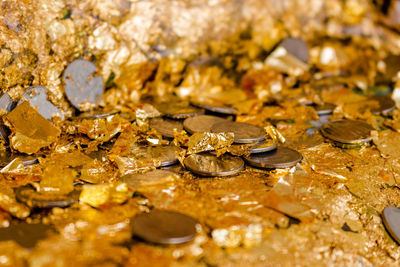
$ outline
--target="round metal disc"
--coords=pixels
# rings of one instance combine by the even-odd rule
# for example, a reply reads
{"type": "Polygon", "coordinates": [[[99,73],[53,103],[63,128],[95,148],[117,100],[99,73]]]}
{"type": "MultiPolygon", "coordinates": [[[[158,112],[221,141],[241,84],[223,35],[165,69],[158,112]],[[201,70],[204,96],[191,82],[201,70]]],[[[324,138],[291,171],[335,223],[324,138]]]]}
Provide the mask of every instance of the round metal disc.
{"type": "Polygon", "coordinates": [[[199,115],[201,116],[190,117],[192,118],[187,118],[183,123],[185,130],[191,134],[197,133],[200,132],[210,132],[212,127],[215,123],[227,121],[224,119],[216,116],[206,115],[199,115]]]}
{"type": "Polygon", "coordinates": [[[160,103],[155,105],[156,108],[165,116],[174,119],[184,119],[204,114],[204,110],[190,105],[188,102],[180,101],[181,102],[164,103],[160,103]]]}
{"type": "Polygon", "coordinates": [[[321,128],[321,132],[323,136],[331,140],[336,142],[352,144],[358,143],[365,143],[371,141],[371,136],[370,132],[374,129],[368,124],[364,122],[360,121],[350,120],[345,119],[341,120],[337,120],[324,124],[321,128]]]}
{"type": "Polygon", "coordinates": [[[226,105],[216,105],[207,103],[203,103],[195,101],[191,101],[191,103],[195,106],[199,107],[212,112],[231,115],[236,115],[239,113],[237,109],[226,105]]]}
{"type": "Polygon", "coordinates": [[[378,102],[379,103],[379,107],[376,107],[371,109],[371,113],[376,115],[381,114],[386,115],[388,114],[396,108],[396,106],[394,100],[389,96],[384,96],[377,95],[369,97],[370,100],[374,100],[378,102]]]}
{"type": "Polygon", "coordinates": [[[48,89],[43,86],[36,85],[28,88],[21,99],[18,104],[20,104],[24,101],[28,101],[32,107],[36,109],[45,118],[49,120],[55,115],[58,115],[62,119],[64,119],[64,115],[59,108],[54,105],[53,103],[48,100],[48,89]]]}
{"type": "Polygon", "coordinates": [[[286,38],[281,42],[280,46],[285,48],[288,53],[302,61],[306,63],[308,62],[309,58],[309,53],[307,45],[302,39],[298,38],[286,38]]]}
{"type": "Polygon", "coordinates": [[[336,105],[329,103],[325,103],[321,105],[316,105],[315,108],[316,111],[319,116],[330,115],[334,112],[333,111],[336,107],[336,105]]]}
{"type": "Polygon", "coordinates": [[[146,147],[140,146],[139,147],[135,147],[131,148],[131,152],[135,157],[140,159],[143,158],[143,159],[156,160],[161,162],[161,167],[163,167],[175,164],[178,160],[176,154],[176,150],[174,146],[150,146],[146,147]]]}
{"type": "Polygon", "coordinates": [[[186,243],[194,239],[196,232],[196,225],[199,223],[195,219],[187,215],[173,211],[159,210],[153,210],[150,212],[137,215],[132,219],[131,224],[132,234],[146,241],[157,244],[169,245],[186,243]]]}
{"type": "Polygon", "coordinates": [[[171,171],[159,169],[157,169],[145,173],[141,173],[129,174],[124,176],[120,178],[121,181],[125,183],[130,187],[133,188],[137,188],[143,186],[150,186],[164,184],[168,183],[173,182],[179,177],[179,175],[171,171]]]}
{"type": "Polygon", "coordinates": [[[74,107],[82,111],[82,104],[87,101],[92,104],[97,105],[102,101],[104,90],[104,84],[102,76],[93,76],[96,71],[96,66],[92,63],[86,60],[78,59],[69,64],[66,69],[63,76],[64,87],[66,95],[69,100],[74,107]]]}
{"type": "Polygon", "coordinates": [[[29,224],[25,222],[22,222],[17,224],[12,224],[6,228],[0,228],[0,241],[9,241],[13,240],[14,241],[23,247],[29,249],[34,247],[37,242],[48,237],[51,232],[55,232],[55,230],[52,226],[39,223],[35,224],[29,224]]]}
{"type": "Polygon", "coordinates": [[[82,113],[75,117],[72,118],[75,119],[89,119],[87,120],[94,119],[99,119],[108,117],[116,114],[120,112],[116,110],[106,112],[99,110],[94,110],[92,111],[82,113]]]}
{"type": "Polygon", "coordinates": [[[257,143],[248,145],[248,146],[246,149],[246,151],[253,153],[251,154],[260,153],[271,151],[276,149],[277,148],[277,144],[275,143],[263,141],[257,143]]]}
{"type": "Polygon", "coordinates": [[[224,132],[234,132],[234,143],[252,143],[259,142],[265,139],[265,135],[266,135],[265,131],[261,128],[257,126],[251,124],[239,122],[224,121],[226,122],[220,122],[215,124],[211,127],[211,131],[215,133],[224,132]]]}
{"type": "Polygon", "coordinates": [[[31,186],[23,186],[16,189],[15,193],[16,195],[16,199],[20,202],[24,203],[28,206],[32,208],[43,208],[62,207],[66,207],[71,205],[79,200],[80,190],[75,190],[66,195],[47,193],[38,192],[31,186]]]}
{"type": "Polygon", "coordinates": [[[392,238],[399,244],[400,244],[400,209],[390,206],[384,209],[382,215],[384,225],[387,230],[392,238]]]}
{"type": "Polygon", "coordinates": [[[12,99],[8,93],[6,91],[0,98],[0,109],[2,109],[8,112],[12,111],[15,106],[16,106],[16,102],[12,99]]]}
{"type": "Polygon", "coordinates": [[[184,164],[187,169],[196,174],[203,176],[227,176],[234,175],[240,172],[244,167],[244,161],[240,158],[227,155],[226,154],[218,157],[209,153],[204,153],[200,154],[194,154],[190,155],[184,159],[184,164]]]}
{"type": "Polygon", "coordinates": [[[174,129],[175,129],[179,132],[183,130],[183,124],[181,121],[169,119],[158,118],[154,118],[150,120],[150,126],[158,132],[163,136],[167,138],[174,138],[174,129]]]}
{"type": "Polygon", "coordinates": [[[245,158],[247,163],[253,166],[258,167],[271,169],[280,168],[289,168],[294,166],[302,160],[302,155],[295,150],[285,147],[278,147],[277,149],[272,151],[263,153],[253,154],[245,158]]]}

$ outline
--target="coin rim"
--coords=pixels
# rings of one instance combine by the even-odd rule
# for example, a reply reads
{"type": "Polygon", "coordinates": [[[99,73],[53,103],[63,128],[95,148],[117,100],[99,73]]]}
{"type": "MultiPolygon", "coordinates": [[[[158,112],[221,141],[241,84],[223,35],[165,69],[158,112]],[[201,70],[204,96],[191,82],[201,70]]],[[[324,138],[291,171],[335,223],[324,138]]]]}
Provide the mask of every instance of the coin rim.
{"type": "Polygon", "coordinates": [[[188,158],[195,155],[200,155],[200,156],[204,155],[216,157],[217,156],[213,155],[205,153],[206,154],[192,154],[186,157],[185,158],[183,161],[184,167],[193,173],[194,173],[198,175],[207,177],[214,176],[221,177],[235,175],[242,171],[245,165],[245,163],[242,158],[228,155],[226,155],[227,157],[236,158],[241,160],[241,166],[238,168],[234,170],[231,170],[223,172],[208,172],[194,169],[189,166],[185,163],[188,158]]]}
{"type": "Polygon", "coordinates": [[[143,240],[154,244],[169,245],[175,245],[187,243],[193,240],[197,234],[196,227],[199,223],[196,219],[186,214],[174,211],[159,209],[155,209],[147,213],[143,213],[137,214],[131,219],[130,228],[131,226],[132,236],[136,236],[143,240]],[[174,237],[170,238],[166,237],[162,237],[157,240],[153,239],[140,231],[137,231],[137,225],[135,231],[135,222],[142,217],[149,217],[152,212],[157,212],[168,213],[186,217],[185,219],[191,223],[193,223],[193,233],[189,235],[181,237],[174,237]]]}
{"type": "MultiPolygon", "coordinates": [[[[261,142],[261,141],[265,140],[266,135],[265,131],[264,134],[262,137],[252,138],[236,138],[238,137],[234,136],[234,142],[236,143],[245,144],[261,142]]],[[[220,124],[227,123],[246,124],[247,124],[251,126],[258,127],[262,132],[262,128],[258,126],[251,124],[250,124],[243,122],[229,121],[225,121],[227,122],[220,122],[213,124],[211,128],[211,132],[216,133],[221,133],[221,131],[216,132],[214,128],[215,127],[220,124]]]]}
{"type": "MultiPolygon", "coordinates": [[[[292,149],[292,148],[280,146],[276,150],[283,148],[288,149],[297,153],[300,157],[297,159],[288,163],[280,163],[269,165],[268,164],[270,163],[262,163],[256,162],[250,159],[250,158],[253,154],[250,155],[246,157],[244,157],[246,162],[247,163],[252,166],[261,168],[272,169],[277,169],[290,168],[294,166],[303,160],[303,157],[301,153],[296,150],[292,149]]],[[[268,151],[270,152],[266,152],[264,153],[269,153],[273,151],[268,151]]],[[[259,155],[260,153],[259,154],[255,154],[255,155],[259,155]]]]}
{"type": "Polygon", "coordinates": [[[345,140],[337,138],[334,137],[334,136],[327,133],[325,133],[325,128],[330,124],[341,121],[346,121],[344,120],[362,123],[367,125],[371,127],[371,131],[373,130],[372,126],[369,124],[365,122],[358,120],[340,119],[341,120],[336,120],[328,122],[321,126],[320,131],[322,135],[323,136],[328,139],[332,141],[337,143],[350,144],[361,144],[370,142],[372,140],[372,136],[366,138],[354,140],[345,140]]]}

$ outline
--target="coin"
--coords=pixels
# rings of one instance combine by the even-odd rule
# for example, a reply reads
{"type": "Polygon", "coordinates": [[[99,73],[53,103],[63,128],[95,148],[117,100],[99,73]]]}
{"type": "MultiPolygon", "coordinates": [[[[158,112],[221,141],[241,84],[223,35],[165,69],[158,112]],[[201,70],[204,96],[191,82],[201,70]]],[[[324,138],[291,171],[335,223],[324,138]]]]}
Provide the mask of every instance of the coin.
{"type": "Polygon", "coordinates": [[[15,193],[16,195],[16,199],[20,202],[24,203],[28,206],[32,208],[43,208],[62,207],[66,207],[71,205],[79,200],[80,190],[76,189],[68,194],[65,195],[46,192],[39,192],[35,190],[32,186],[26,185],[28,186],[23,186],[16,189],[15,193]]]}
{"type": "Polygon", "coordinates": [[[183,124],[181,121],[177,120],[158,118],[154,118],[150,120],[150,126],[158,132],[163,136],[167,138],[174,138],[174,129],[179,132],[183,130],[183,124]]]}
{"type": "Polygon", "coordinates": [[[64,115],[61,110],[48,100],[48,90],[45,86],[36,85],[28,88],[21,99],[18,104],[20,104],[24,101],[28,101],[32,107],[36,109],[45,119],[51,120],[54,115],[58,116],[62,119],[64,119],[64,115]]]}
{"type": "Polygon", "coordinates": [[[371,108],[371,113],[375,115],[381,114],[386,115],[388,114],[396,108],[395,102],[393,100],[390,96],[384,96],[377,95],[373,96],[370,96],[369,99],[377,101],[379,103],[379,107],[377,107],[371,108]]]}
{"type": "Polygon", "coordinates": [[[217,105],[212,103],[202,102],[198,102],[193,100],[191,103],[196,106],[212,112],[230,115],[234,115],[238,114],[238,110],[235,108],[231,107],[228,105],[217,105]]]}
{"type": "Polygon", "coordinates": [[[384,225],[387,230],[392,238],[398,243],[400,244],[400,209],[397,208],[392,206],[391,206],[384,208],[382,215],[384,225]]]}
{"type": "Polygon", "coordinates": [[[329,103],[324,103],[320,105],[315,105],[315,110],[316,110],[318,115],[320,116],[327,115],[331,115],[336,107],[336,105],[329,103]]]}
{"type": "Polygon", "coordinates": [[[8,93],[6,91],[0,98],[0,109],[2,109],[8,112],[12,111],[12,109],[16,106],[16,102],[12,99],[8,93]]]}
{"type": "Polygon", "coordinates": [[[338,120],[326,123],[321,128],[321,132],[323,136],[335,142],[350,144],[355,144],[366,143],[371,141],[370,131],[374,129],[368,124],[364,122],[355,120],[341,119],[343,120],[338,120]]]}
{"type": "Polygon", "coordinates": [[[253,154],[245,158],[246,162],[251,165],[257,167],[272,169],[279,168],[289,168],[294,166],[302,160],[302,155],[295,150],[285,147],[278,147],[277,149],[269,152],[253,154]]]}
{"type": "MultiPolygon", "coordinates": [[[[2,109],[8,112],[12,111],[15,106],[16,106],[16,101],[15,103],[6,91],[0,98],[0,109],[2,109]]],[[[6,126],[2,124],[0,126],[0,135],[7,143],[8,141],[8,137],[11,132],[10,131],[7,126],[6,126]]]]}
{"type": "Polygon", "coordinates": [[[224,119],[216,116],[206,115],[199,115],[201,116],[190,117],[192,118],[187,118],[183,123],[183,125],[186,131],[192,134],[194,133],[203,132],[210,132],[211,130],[212,125],[213,125],[218,122],[222,122],[227,121],[224,119]]]}
{"type": "Polygon", "coordinates": [[[204,110],[190,105],[188,102],[182,101],[178,101],[180,102],[164,103],[160,103],[155,105],[156,108],[165,116],[174,119],[183,119],[204,114],[204,110]]]}
{"type": "Polygon", "coordinates": [[[29,249],[34,247],[37,242],[49,236],[52,232],[55,233],[55,229],[52,226],[39,223],[33,224],[29,224],[24,222],[20,222],[22,223],[12,224],[6,228],[0,228],[0,241],[14,241],[23,247],[29,249]]]}
{"type": "Polygon", "coordinates": [[[92,110],[93,111],[84,112],[75,117],[72,118],[75,119],[89,119],[87,120],[94,119],[92,120],[97,119],[105,118],[116,114],[120,111],[114,110],[110,111],[92,110]]]}
{"type": "Polygon", "coordinates": [[[146,241],[157,244],[169,245],[174,244],[182,244],[193,240],[196,234],[196,226],[198,221],[187,215],[178,212],[163,210],[153,210],[148,213],[137,214],[132,220],[131,223],[132,234],[146,241]]]}
{"type": "Polygon", "coordinates": [[[179,176],[179,175],[173,172],[167,170],[157,169],[145,173],[141,173],[129,174],[124,176],[120,178],[121,181],[125,183],[130,187],[133,188],[137,188],[143,186],[150,186],[157,185],[174,182],[179,176]]]}
{"type": "Polygon", "coordinates": [[[143,146],[139,146],[137,147],[132,147],[131,150],[131,154],[138,158],[153,160],[156,160],[161,162],[161,167],[169,166],[170,165],[175,164],[178,160],[176,156],[176,150],[174,146],[149,146],[145,147],[143,146]]]}
{"type": "Polygon", "coordinates": [[[287,52],[303,62],[307,63],[309,59],[309,53],[307,45],[302,39],[298,38],[285,38],[280,44],[280,46],[284,48],[287,52]]]}
{"type": "Polygon", "coordinates": [[[234,132],[234,143],[250,143],[259,142],[265,139],[265,131],[261,128],[257,126],[251,124],[239,122],[224,121],[226,122],[220,122],[215,124],[211,127],[211,131],[216,133],[223,132],[234,132]]]}
{"type": "Polygon", "coordinates": [[[277,148],[277,143],[262,141],[254,144],[250,144],[246,147],[246,151],[248,151],[252,153],[260,153],[267,152],[273,150],[277,148]]]}
{"type": "Polygon", "coordinates": [[[218,157],[209,153],[204,153],[200,154],[192,154],[184,159],[184,164],[187,169],[196,174],[203,176],[225,176],[234,175],[240,172],[244,167],[244,163],[242,159],[238,157],[234,157],[226,154],[218,157]]]}
{"type": "Polygon", "coordinates": [[[103,78],[100,76],[93,76],[96,71],[96,66],[92,63],[86,60],[78,59],[69,64],[66,69],[63,76],[64,87],[66,95],[69,100],[73,106],[79,110],[85,109],[81,106],[86,102],[89,102],[91,104],[97,105],[101,102],[103,97],[104,85],[103,78]]]}

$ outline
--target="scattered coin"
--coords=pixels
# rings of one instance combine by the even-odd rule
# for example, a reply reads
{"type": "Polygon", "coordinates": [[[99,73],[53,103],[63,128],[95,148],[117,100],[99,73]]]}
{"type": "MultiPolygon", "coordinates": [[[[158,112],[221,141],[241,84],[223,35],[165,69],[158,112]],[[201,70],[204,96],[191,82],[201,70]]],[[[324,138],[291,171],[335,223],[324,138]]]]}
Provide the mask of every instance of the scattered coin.
{"type": "Polygon", "coordinates": [[[131,148],[131,152],[135,157],[139,158],[143,158],[151,160],[156,160],[161,162],[161,167],[163,167],[175,164],[178,160],[176,154],[176,150],[174,146],[149,146],[145,147],[143,146],[139,146],[137,147],[133,147],[131,148]]]}
{"type": "Polygon", "coordinates": [[[287,52],[303,62],[307,63],[309,59],[309,53],[307,45],[302,39],[298,38],[286,38],[281,42],[280,47],[284,47],[287,52]]]}
{"type": "Polygon", "coordinates": [[[16,106],[16,102],[12,99],[8,93],[6,91],[0,98],[0,109],[2,109],[8,112],[12,111],[12,109],[16,106]]]}
{"type": "Polygon", "coordinates": [[[387,230],[392,238],[398,243],[400,244],[400,209],[390,206],[384,209],[382,215],[384,225],[387,230]]]}
{"type": "Polygon", "coordinates": [[[45,86],[35,85],[37,86],[32,86],[27,89],[22,98],[18,104],[22,103],[24,101],[28,101],[32,107],[36,109],[45,119],[51,120],[53,116],[57,115],[62,119],[64,119],[64,115],[61,110],[48,100],[48,90],[45,86]]]}
{"type": "Polygon", "coordinates": [[[132,231],[133,235],[151,243],[167,245],[186,243],[194,239],[196,232],[196,225],[199,223],[195,219],[187,215],[178,212],[162,210],[153,210],[148,213],[143,213],[135,216],[131,222],[132,231]]]}
{"type": "Polygon", "coordinates": [[[321,132],[323,136],[335,142],[343,143],[348,144],[357,144],[366,143],[371,141],[371,130],[373,130],[372,126],[364,122],[360,121],[343,119],[344,120],[338,120],[329,122],[321,127],[321,132]]]}
{"type": "Polygon", "coordinates": [[[22,223],[12,224],[6,228],[0,228],[0,241],[14,241],[23,247],[30,249],[34,247],[37,242],[44,239],[50,235],[51,233],[55,233],[55,229],[52,226],[39,223],[33,224],[29,224],[24,222],[20,222],[22,223]]]}
{"type": "Polygon", "coordinates": [[[380,114],[387,115],[396,108],[396,106],[394,100],[389,96],[385,95],[385,96],[376,95],[374,96],[370,96],[369,99],[377,101],[379,103],[379,107],[375,107],[371,109],[371,113],[375,115],[376,115],[380,114]]]}
{"type": "MultiPolygon", "coordinates": [[[[16,105],[16,101],[15,103],[6,91],[0,98],[0,109],[4,110],[7,112],[9,112],[13,110],[16,105]]],[[[10,131],[7,126],[6,126],[2,124],[0,126],[0,137],[2,137],[7,143],[8,141],[8,137],[11,132],[10,131]]]]}
{"type": "Polygon", "coordinates": [[[240,172],[244,167],[244,161],[240,158],[227,155],[226,154],[218,157],[209,153],[203,153],[201,154],[192,154],[184,159],[184,163],[185,167],[194,173],[203,176],[225,176],[234,175],[240,172]]]}
{"type": "Polygon", "coordinates": [[[87,102],[93,105],[97,105],[101,102],[103,97],[104,85],[103,78],[100,76],[93,76],[96,71],[96,66],[92,63],[86,60],[78,59],[69,64],[66,69],[63,77],[64,87],[66,95],[73,106],[81,111],[86,109],[82,106],[87,102]]]}
{"type": "Polygon", "coordinates": [[[62,207],[66,207],[71,205],[79,200],[80,190],[75,189],[75,190],[66,195],[47,192],[40,192],[36,191],[34,187],[27,185],[29,186],[24,186],[17,188],[15,192],[16,194],[16,199],[20,202],[24,203],[28,206],[32,208],[43,208],[62,207]]]}
{"type": "Polygon", "coordinates": [[[214,103],[200,102],[194,101],[194,99],[191,103],[196,106],[212,112],[219,113],[223,114],[234,115],[238,114],[238,110],[235,108],[231,107],[228,105],[218,105],[214,103]]]}
{"type": "Polygon", "coordinates": [[[159,169],[157,169],[144,173],[140,173],[130,174],[123,176],[120,180],[125,183],[130,187],[132,188],[136,188],[144,186],[151,186],[163,184],[170,183],[174,182],[179,176],[179,175],[171,171],[159,169]]]}
{"type": "Polygon", "coordinates": [[[336,105],[329,103],[325,103],[320,105],[315,105],[315,109],[316,109],[318,115],[320,116],[327,115],[331,115],[336,107],[336,105]]]}
{"type": "Polygon", "coordinates": [[[174,119],[184,119],[204,114],[204,110],[190,105],[188,102],[182,101],[178,101],[180,102],[164,103],[160,103],[155,105],[156,108],[165,116],[174,119]]]}
{"type": "Polygon", "coordinates": [[[277,149],[269,152],[253,154],[245,158],[247,163],[253,166],[258,167],[271,169],[280,168],[289,168],[294,166],[302,160],[302,155],[295,150],[285,147],[278,147],[277,149]]]}
{"type": "Polygon", "coordinates": [[[90,120],[105,118],[116,114],[120,111],[114,110],[110,111],[92,110],[93,111],[84,112],[73,118],[74,119],[86,119],[90,120]]]}
{"type": "Polygon", "coordinates": [[[150,120],[150,126],[153,128],[163,136],[167,138],[174,138],[174,129],[179,132],[183,130],[183,124],[181,121],[169,119],[157,118],[155,118],[150,120]]]}
{"type": "Polygon", "coordinates": [[[265,139],[265,131],[261,128],[257,126],[251,124],[239,122],[234,122],[227,121],[221,122],[215,124],[211,127],[211,131],[216,133],[223,132],[234,132],[234,143],[252,143],[259,142],[265,139]]]}
{"type": "Polygon", "coordinates": [[[248,151],[252,153],[261,153],[271,151],[276,149],[277,148],[277,144],[270,141],[271,142],[264,141],[262,141],[257,143],[248,145],[249,146],[245,149],[248,151]]]}
{"type": "Polygon", "coordinates": [[[224,119],[216,116],[206,115],[199,115],[201,116],[190,117],[192,118],[187,118],[183,123],[183,125],[186,131],[192,134],[200,132],[210,132],[211,130],[212,125],[216,124],[215,123],[227,121],[224,119]]]}

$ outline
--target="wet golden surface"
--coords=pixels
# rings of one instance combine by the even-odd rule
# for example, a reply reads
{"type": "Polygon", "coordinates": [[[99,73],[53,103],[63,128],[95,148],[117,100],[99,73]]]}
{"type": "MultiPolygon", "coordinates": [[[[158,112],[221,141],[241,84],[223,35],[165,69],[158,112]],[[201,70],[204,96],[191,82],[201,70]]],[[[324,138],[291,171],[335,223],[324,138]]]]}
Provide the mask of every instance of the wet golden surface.
{"type": "Polygon", "coordinates": [[[49,89],[48,100],[64,113],[65,120],[56,117],[50,122],[25,101],[10,111],[0,108],[1,124],[9,127],[8,141],[1,138],[0,145],[2,168],[0,172],[0,227],[7,229],[22,220],[30,224],[50,224],[56,231],[40,240],[32,249],[26,249],[13,240],[0,241],[0,266],[318,266],[395,266],[400,259],[400,246],[390,237],[383,224],[381,214],[386,206],[400,206],[399,184],[400,174],[400,69],[395,63],[400,53],[399,12],[395,1],[328,0],[324,1],[266,1],[250,0],[168,1],[150,0],[140,1],[118,0],[84,1],[8,0],[0,7],[0,86],[2,95],[6,91],[17,104],[28,87],[41,84],[49,89]],[[247,166],[234,176],[202,178],[184,169],[183,160],[206,150],[222,159],[229,154],[239,157],[248,155],[247,146],[236,145],[231,132],[215,133],[203,132],[190,135],[184,131],[180,121],[172,121],[180,127],[167,127],[168,137],[151,125],[151,120],[160,120],[162,113],[198,110],[186,103],[182,109],[167,105],[172,98],[207,108],[207,114],[224,117],[258,126],[265,131],[268,144],[285,145],[301,153],[303,160],[292,168],[269,170],[247,166]],[[194,239],[182,245],[160,246],[146,242],[132,235],[131,220],[134,216],[155,209],[176,211],[192,217],[199,222],[194,239]],[[85,59],[94,63],[105,84],[104,96],[98,108],[120,112],[106,117],[92,118],[81,113],[68,101],[62,79],[66,66],[75,59],[85,59]],[[361,146],[340,146],[318,134],[323,122],[340,119],[362,120],[372,126],[371,139],[361,146]],[[60,198],[80,188],[79,200],[65,207],[35,208],[27,202],[19,201],[17,188],[27,185],[35,192],[60,198]],[[152,176],[148,173],[162,168],[163,153],[151,152],[153,147],[174,146],[168,157],[179,161],[166,176],[152,176]],[[305,42],[309,54],[299,56],[282,42],[288,37],[299,38],[305,42]],[[380,111],[376,95],[391,97],[397,106],[380,111]],[[319,117],[315,107],[327,103],[336,105],[331,116],[319,117]],[[26,154],[39,158],[36,165],[23,164],[26,154]],[[132,183],[124,182],[127,177],[136,177],[132,183]],[[164,103],[163,110],[156,110],[159,102],[164,103]],[[157,102],[146,101],[149,96],[157,102]]]}

